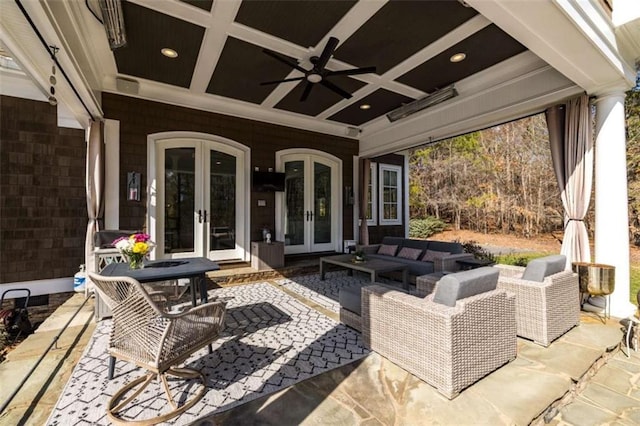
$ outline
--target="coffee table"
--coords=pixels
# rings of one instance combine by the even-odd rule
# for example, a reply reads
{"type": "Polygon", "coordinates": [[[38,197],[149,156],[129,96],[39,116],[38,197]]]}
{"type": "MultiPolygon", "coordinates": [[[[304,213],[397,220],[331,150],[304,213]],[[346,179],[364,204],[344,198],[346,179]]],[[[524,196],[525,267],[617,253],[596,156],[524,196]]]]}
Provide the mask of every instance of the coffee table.
{"type": "Polygon", "coordinates": [[[382,273],[396,271],[402,271],[402,280],[403,288],[409,290],[408,277],[408,269],[407,264],[379,259],[366,259],[361,262],[355,262],[353,254],[338,255],[325,257],[320,257],[320,280],[324,280],[327,267],[328,264],[346,268],[351,276],[354,270],[364,272],[370,274],[372,284],[376,282],[379,274],[382,273]]]}

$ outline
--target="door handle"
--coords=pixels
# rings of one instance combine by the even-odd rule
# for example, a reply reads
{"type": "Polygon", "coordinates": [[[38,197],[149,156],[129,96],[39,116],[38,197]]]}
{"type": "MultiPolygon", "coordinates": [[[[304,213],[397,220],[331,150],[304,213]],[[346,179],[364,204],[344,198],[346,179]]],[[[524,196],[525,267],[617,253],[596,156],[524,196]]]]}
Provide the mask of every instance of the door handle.
{"type": "Polygon", "coordinates": [[[306,221],[309,221],[309,211],[306,211],[306,221]]]}
{"type": "Polygon", "coordinates": [[[198,210],[198,219],[199,223],[202,223],[203,221],[202,210],[198,210]]]}
{"type": "Polygon", "coordinates": [[[310,217],[310,221],[314,220],[313,219],[313,216],[314,214],[311,210],[309,213],[310,217]]]}
{"type": "Polygon", "coordinates": [[[203,219],[206,224],[207,221],[207,212],[208,211],[204,210],[204,219],[203,219]]]}

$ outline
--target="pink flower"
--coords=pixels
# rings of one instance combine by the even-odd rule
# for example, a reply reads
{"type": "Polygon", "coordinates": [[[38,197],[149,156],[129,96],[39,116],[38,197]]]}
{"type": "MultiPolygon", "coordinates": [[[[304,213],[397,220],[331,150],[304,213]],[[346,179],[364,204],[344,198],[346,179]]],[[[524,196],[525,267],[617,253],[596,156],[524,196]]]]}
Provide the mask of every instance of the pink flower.
{"type": "Polygon", "coordinates": [[[144,233],[140,233],[134,235],[135,242],[147,242],[150,238],[150,236],[148,234],[144,233]]]}

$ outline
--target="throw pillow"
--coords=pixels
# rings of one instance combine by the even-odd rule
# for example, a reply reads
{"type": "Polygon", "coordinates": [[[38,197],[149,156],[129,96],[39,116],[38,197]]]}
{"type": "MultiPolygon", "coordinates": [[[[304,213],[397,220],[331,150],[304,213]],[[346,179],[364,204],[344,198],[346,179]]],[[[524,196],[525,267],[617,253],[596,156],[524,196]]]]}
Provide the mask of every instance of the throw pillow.
{"type": "Polygon", "coordinates": [[[421,260],[423,261],[427,261],[434,262],[441,259],[446,256],[450,256],[450,252],[444,252],[438,251],[426,250],[425,254],[422,258],[421,260]]]}
{"type": "Polygon", "coordinates": [[[377,254],[387,255],[390,256],[395,256],[398,246],[396,245],[389,245],[381,244],[378,250],[377,254]]]}
{"type": "Polygon", "coordinates": [[[410,259],[413,260],[417,260],[422,252],[422,250],[414,248],[404,247],[403,247],[398,254],[397,257],[402,258],[410,259]]]}

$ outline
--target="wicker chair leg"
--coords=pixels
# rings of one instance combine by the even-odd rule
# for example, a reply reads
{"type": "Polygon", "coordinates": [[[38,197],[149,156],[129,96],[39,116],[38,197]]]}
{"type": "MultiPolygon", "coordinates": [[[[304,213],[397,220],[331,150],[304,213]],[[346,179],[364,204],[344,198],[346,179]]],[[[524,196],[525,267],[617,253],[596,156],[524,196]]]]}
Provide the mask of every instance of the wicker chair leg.
{"type": "Polygon", "coordinates": [[[123,419],[116,414],[124,408],[143,391],[154,378],[158,377],[158,374],[150,373],[135,380],[127,384],[114,394],[110,401],[107,409],[107,413],[109,418],[113,424],[120,425],[148,426],[164,422],[184,412],[198,402],[202,397],[206,390],[204,376],[197,370],[182,368],[171,368],[164,373],[159,375],[168,401],[173,408],[173,410],[160,416],[157,416],[150,419],[136,420],[127,420],[123,419]],[[168,374],[181,378],[188,379],[199,378],[202,384],[200,391],[181,406],[178,407],[171,394],[166,378],[168,374]],[[117,405],[117,401],[128,392],[142,383],[142,385],[135,390],[132,395],[128,397],[122,402],[117,405]]]}

